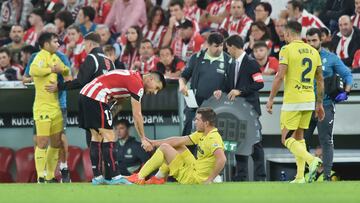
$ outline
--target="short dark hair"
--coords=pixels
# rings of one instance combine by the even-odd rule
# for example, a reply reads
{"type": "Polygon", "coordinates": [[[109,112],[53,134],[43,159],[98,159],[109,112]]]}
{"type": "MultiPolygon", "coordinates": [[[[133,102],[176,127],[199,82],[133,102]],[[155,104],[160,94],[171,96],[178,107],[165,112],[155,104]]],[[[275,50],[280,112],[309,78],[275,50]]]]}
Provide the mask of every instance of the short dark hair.
{"type": "Polygon", "coordinates": [[[304,8],[302,2],[298,0],[292,0],[288,1],[288,4],[291,4],[293,6],[293,10],[294,9],[298,8],[300,10],[298,11],[303,11],[304,8]]]}
{"type": "Polygon", "coordinates": [[[268,49],[268,47],[265,41],[256,41],[253,46],[253,50],[255,50],[255,49],[264,47],[268,49]]]}
{"type": "Polygon", "coordinates": [[[285,29],[287,29],[294,33],[299,34],[301,34],[302,29],[302,25],[299,22],[295,21],[287,21],[289,22],[285,25],[285,29]]]}
{"type": "Polygon", "coordinates": [[[80,9],[82,10],[85,17],[87,17],[85,16],[89,17],[89,20],[92,21],[94,20],[96,12],[94,8],[90,6],[85,6],[80,9]]]}
{"type": "Polygon", "coordinates": [[[157,71],[151,71],[150,74],[156,75],[156,76],[160,81],[162,84],[162,88],[163,90],[166,86],[166,81],[164,76],[161,72],[157,71]]]}
{"type": "Polygon", "coordinates": [[[218,45],[223,43],[224,41],[224,39],[223,35],[218,32],[212,32],[214,33],[210,33],[210,35],[208,37],[207,42],[209,45],[216,44],[218,45]]]}
{"type": "Polygon", "coordinates": [[[319,39],[321,39],[321,33],[320,29],[316,28],[311,28],[306,32],[306,36],[309,36],[318,35],[319,39]]]}
{"type": "Polygon", "coordinates": [[[81,33],[80,27],[76,25],[72,25],[68,27],[67,30],[73,29],[77,31],[75,32],[81,33]]]}
{"type": "Polygon", "coordinates": [[[147,39],[144,39],[140,42],[143,43],[150,43],[153,48],[153,44],[151,40],[147,39]]]}
{"type": "Polygon", "coordinates": [[[100,35],[95,32],[91,32],[89,33],[84,36],[84,40],[87,40],[100,44],[101,40],[100,35]]]}
{"type": "Polygon", "coordinates": [[[11,53],[9,49],[6,47],[1,47],[0,49],[0,53],[5,53],[10,57],[11,57],[11,53]]]}
{"type": "Polygon", "coordinates": [[[21,52],[28,53],[28,54],[32,54],[40,50],[37,49],[37,48],[31,45],[28,45],[24,46],[21,50],[21,52]]]}
{"type": "Polygon", "coordinates": [[[174,54],[173,49],[169,46],[164,46],[159,49],[159,54],[161,50],[169,50],[171,53],[172,56],[174,54]]]}
{"type": "Polygon", "coordinates": [[[259,3],[258,3],[256,7],[261,6],[263,7],[266,12],[268,12],[269,17],[270,16],[272,12],[272,7],[270,3],[266,2],[261,2],[259,3]]]}
{"type": "Polygon", "coordinates": [[[186,19],[178,25],[178,28],[186,29],[189,28],[194,28],[193,22],[187,19],[186,19]]]}
{"type": "Polygon", "coordinates": [[[54,38],[55,38],[59,37],[54,33],[47,32],[43,32],[43,34],[42,32],[38,39],[38,42],[41,48],[44,48],[45,43],[48,42],[48,43],[52,41],[51,40],[54,38]]]}
{"type": "Polygon", "coordinates": [[[55,19],[59,19],[60,21],[64,22],[64,25],[65,29],[69,27],[70,25],[74,23],[74,20],[72,15],[71,12],[64,10],[65,11],[60,11],[60,12],[56,14],[55,19]]]}
{"type": "Polygon", "coordinates": [[[327,36],[329,36],[331,34],[329,30],[325,27],[321,27],[320,30],[321,34],[323,34],[323,33],[327,36]]]}
{"type": "Polygon", "coordinates": [[[122,126],[123,124],[126,128],[130,128],[130,122],[126,119],[121,119],[117,121],[116,122],[114,126],[116,127],[121,124],[122,126]]]}
{"type": "Polygon", "coordinates": [[[30,14],[34,14],[38,16],[43,20],[41,21],[45,21],[45,13],[46,13],[44,9],[40,8],[36,8],[32,10],[30,14]]]}
{"type": "Polygon", "coordinates": [[[226,40],[226,44],[229,46],[234,46],[239,49],[242,49],[244,45],[243,39],[238,35],[236,34],[234,35],[233,35],[227,38],[226,40]]]}
{"type": "Polygon", "coordinates": [[[177,5],[178,5],[182,10],[184,6],[183,1],[179,0],[172,0],[169,5],[169,8],[177,5]]]}
{"type": "Polygon", "coordinates": [[[106,53],[110,52],[114,52],[115,54],[116,51],[114,47],[112,45],[108,44],[108,45],[103,46],[103,48],[102,48],[104,53],[106,54],[106,53]]]}
{"type": "Polygon", "coordinates": [[[201,115],[201,117],[202,121],[206,122],[210,122],[208,123],[212,126],[215,126],[216,120],[216,114],[212,108],[208,107],[200,107],[202,108],[198,108],[196,113],[201,115]]]}

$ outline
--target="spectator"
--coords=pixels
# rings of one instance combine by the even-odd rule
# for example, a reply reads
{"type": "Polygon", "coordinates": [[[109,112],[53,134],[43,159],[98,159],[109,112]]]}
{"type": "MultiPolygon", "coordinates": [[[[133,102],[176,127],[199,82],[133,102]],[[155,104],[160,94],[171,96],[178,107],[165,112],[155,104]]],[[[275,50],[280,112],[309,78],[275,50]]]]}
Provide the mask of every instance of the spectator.
{"type": "Polygon", "coordinates": [[[34,6],[35,9],[40,9],[44,11],[43,15],[45,24],[54,22],[55,18],[55,15],[63,9],[64,5],[61,0],[38,0],[34,6]]]}
{"type": "Polygon", "coordinates": [[[112,6],[113,1],[109,0],[98,0],[96,1],[91,1],[91,2],[90,6],[93,7],[96,12],[95,19],[94,18],[94,23],[98,24],[102,24],[105,23],[106,18],[110,11],[112,6]]]}
{"type": "Polygon", "coordinates": [[[254,44],[258,41],[264,41],[267,45],[269,49],[269,51],[272,47],[272,43],[269,30],[268,29],[264,23],[260,21],[256,21],[258,22],[253,22],[250,27],[249,34],[249,40],[243,47],[247,54],[252,54],[254,44]]]}
{"type": "Polygon", "coordinates": [[[120,61],[125,64],[125,69],[129,69],[131,68],[133,63],[139,59],[139,50],[142,39],[142,35],[141,28],[137,26],[132,26],[127,30],[125,42],[125,48],[121,49],[123,50],[120,61]]]}
{"type": "Polygon", "coordinates": [[[57,28],[56,28],[55,24],[51,23],[47,23],[43,28],[42,32],[48,32],[56,34],[57,32],[57,28]]]}
{"type": "Polygon", "coordinates": [[[256,6],[255,11],[255,21],[260,21],[264,22],[271,34],[271,39],[273,42],[279,40],[277,35],[276,34],[275,25],[273,19],[270,18],[270,16],[272,12],[272,7],[270,3],[266,2],[261,2],[256,6]]]}
{"type": "Polygon", "coordinates": [[[64,41],[65,45],[61,48],[65,48],[65,50],[61,50],[69,57],[71,64],[71,70],[75,79],[80,67],[80,66],[84,61],[87,54],[85,50],[83,37],[78,26],[73,25],[69,27],[68,27],[66,36],[64,41]]]}
{"type": "Polygon", "coordinates": [[[181,73],[185,66],[185,63],[181,59],[174,55],[173,50],[169,47],[164,47],[160,49],[159,53],[160,57],[160,61],[157,65],[157,70],[163,74],[167,78],[174,78],[178,79],[180,77],[181,73]]]}
{"type": "MultiPolygon", "coordinates": [[[[30,60],[32,56],[32,54],[38,52],[39,50],[33,46],[29,45],[25,45],[21,50],[21,56],[22,66],[24,67],[28,67],[29,65],[30,60]]],[[[23,76],[23,84],[32,82],[32,80],[29,74],[26,74],[26,69],[25,72],[23,76]]]]}
{"type": "Polygon", "coordinates": [[[279,64],[279,62],[275,57],[269,56],[269,49],[267,45],[264,41],[258,41],[257,43],[256,41],[253,47],[253,53],[254,57],[259,65],[260,65],[260,69],[262,73],[262,75],[275,75],[277,72],[279,64]]]}
{"type": "Polygon", "coordinates": [[[145,25],[147,21],[146,11],[145,4],[144,0],[115,0],[109,13],[105,21],[105,24],[112,30],[113,26],[115,32],[118,33],[124,34],[130,27],[135,25],[141,27],[145,25]]]}
{"type": "Polygon", "coordinates": [[[159,59],[154,53],[154,49],[152,44],[150,40],[146,39],[141,42],[139,51],[140,57],[139,55],[139,60],[134,62],[132,65],[131,69],[139,71],[142,75],[149,73],[151,71],[156,70],[156,65],[159,61],[159,59]]]}
{"type": "Polygon", "coordinates": [[[321,39],[322,45],[323,47],[323,43],[326,43],[331,42],[332,38],[330,31],[326,28],[320,28],[321,35],[321,39]]]}
{"type": "Polygon", "coordinates": [[[83,36],[91,32],[95,32],[96,28],[96,24],[93,22],[95,17],[95,11],[92,7],[88,6],[84,6],[86,7],[82,7],[79,12],[77,18],[79,25],[80,30],[83,36]]]}
{"type": "Polygon", "coordinates": [[[76,19],[78,14],[80,10],[83,6],[82,0],[67,0],[65,3],[64,10],[70,12],[72,15],[74,21],[76,19]]]}
{"type": "Polygon", "coordinates": [[[338,20],[341,16],[345,15],[349,15],[349,16],[353,15],[354,11],[354,0],[332,0],[330,1],[328,0],[328,2],[333,2],[328,4],[331,7],[327,8],[326,8],[324,17],[329,23],[329,27],[331,32],[334,33],[338,31],[338,20]]]}
{"type": "Polygon", "coordinates": [[[21,60],[21,56],[20,53],[22,48],[26,45],[23,39],[24,35],[24,29],[19,25],[14,25],[11,27],[10,34],[10,39],[13,41],[5,46],[10,50],[12,61],[16,64],[20,64],[21,60]]]}
{"type": "Polygon", "coordinates": [[[230,16],[226,17],[223,21],[220,27],[221,29],[225,29],[228,33],[230,36],[236,34],[240,35],[243,39],[243,40],[246,38],[247,34],[252,22],[251,18],[248,17],[245,12],[245,7],[244,0],[233,0],[231,3],[230,16]]]}
{"type": "Polygon", "coordinates": [[[354,58],[352,64],[352,72],[355,73],[360,73],[360,49],[358,49],[355,53],[354,58]]]}
{"type": "Polygon", "coordinates": [[[247,16],[253,20],[255,19],[255,9],[260,2],[260,0],[246,0],[244,7],[245,5],[245,12],[247,16]]]}
{"type": "Polygon", "coordinates": [[[30,0],[8,0],[2,3],[1,10],[0,24],[2,28],[8,28],[8,31],[12,25],[18,24],[22,26],[22,27],[26,27],[27,23],[27,19],[29,15],[33,9],[33,5],[32,5],[30,0]]]}
{"type": "Polygon", "coordinates": [[[99,35],[101,39],[100,45],[103,46],[107,45],[111,45],[113,46],[115,50],[116,58],[118,58],[121,54],[121,47],[119,43],[111,36],[110,29],[104,24],[99,24],[101,25],[97,25],[96,33],[99,34],[99,35]]]}
{"type": "Polygon", "coordinates": [[[11,63],[11,57],[9,49],[5,48],[0,48],[0,81],[7,81],[22,80],[22,76],[21,74],[23,70],[23,69],[20,65],[11,63]]]}
{"type": "Polygon", "coordinates": [[[352,25],[350,17],[345,15],[346,16],[341,16],[339,20],[339,29],[340,31],[334,35],[331,44],[332,42],[332,49],[348,67],[351,67],[352,63],[355,53],[360,47],[360,30],[356,28],[352,25]]]}
{"type": "Polygon", "coordinates": [[[129,135],[129,131],[130,125],[129,121],[124,119],[120,119],[114,126],[114,130],[115,134],[118,138],[118,154],[117,158],[119,165],[120,174],[128,176],[139,170],[144,163],[150,158],[150,155],[141,147],[141,143],[135,140],[135,138],[129,135]]]}
{"type": "Polygon", "coordinates": [[[307,30],[312,27],[320,28],[322,27],[326,27],[319,18],[309,13],[303,8],[303,4],[298,0],[290,0],[287,5],[287,12],[289,16],[289,20],[293,20],[299,22],[302,26],[302,30],[301,35],[302,39],[305,39],[307,30]]]}
{"type": "Polygon", "coordinates": [[[115,69],[125,69],[125,67],[123,63],[121,62],[120,61],[116,55],[116,51],[114,47],[115,46],[109,45],[105,45],[101,48],[103,48],[103,51],[106,56],[114,63],[115,67],[115,69]]]}
{"type": "Polygon", "coordinates": [[[29,22],[31,26],[26,32],[24,36],[24,39],[25,43],[30,45],[35,46],[36,43],[39,36],[43,29],[44,25],[44,21],[43,17],[44,11],[40,9],[34,9],[31,13],[29,18],[29,22]]]}
{"type": "Polygon", "coordinates": [[[225,0],[221,0],[217,1],[214,1],[209,4],[206,9],[200,20],[200,24],[204,27],[207,28],[218,29],[221,24],[226,17],[231,14],[230,13],[231,1],[225,0]]]}
{"type": "Polygon", "coordinates": [[[172,0],[169,6],[170,15],[169,24],[166,32],[164,36],[162,46],[167,46],[171,44],[173,38],[179,37],[179,31],[178,26],[183,23],[184,23],[185,20],[190,20],[193,24],[194,29],[195,27],[195,31],[199,32],[199,26],[197,22],[186,18],[183,9],[183,5],[182,1],[178,0],[172,0]]]}
{"type": "Polygon", "coordinates": [[[360,0],[355,0],[355,13],[351,18],[353,25],[354,26],[359,29],[360,29],[360,0]]]}
{"type": "Polygon", "coordinates": [[[184,0],[184,7],[183,9],[185,17],[191,20],[198,22],[200,21],[200,18],[203,12],[202,11],[197,5],[196,0],[184,0]]]}
{"type": "Polygon", "coordinates": [[[167,29],[165,25],[165,17],[164,10],[159,6],[154,6],[150,12],[147,24],[143,27],[142,34],[143,32],[144,39],[150,39],[153,44],[155,49],[159,49],[160,48],[163,41],[163,38],[165,34],[167,29]]]}
{"type": "Polygon", "coordinates": [[[57,30],[57,34],[59,38],[59,43],[61,46],[64,42],[65,37],[66,33],[66,29],[75,22],[74,21],[74,20],[71,13],[68,11],[64,10],[56,14],[54,23],[55,23],[57,30]]]}
{"type": "Polygon", "coordinates": [[[279,56],[279,53],[282,47],[286,44],[284,36],[284,29],[287,22],[288,21],[284,18],[280,18],[275,21],[275,28],[276,34],[278,38],[278,41],[274,41],[271,50],[271,56],[273,56],[277,58],[278,60],[279,56]]]}
{"type": "Polygon", "coordinates": [[[171,47],[173,50],[175,55],[185,61],[187,62],[191,55],[196,53],[200,51],[201,47],[205,40],[204,39],[196,30],[194,27],[193,23],[191,21],[186,19],[185,21],[178,26],[179,30],[179,35],[176,36],[172,43],[171,47]]]}

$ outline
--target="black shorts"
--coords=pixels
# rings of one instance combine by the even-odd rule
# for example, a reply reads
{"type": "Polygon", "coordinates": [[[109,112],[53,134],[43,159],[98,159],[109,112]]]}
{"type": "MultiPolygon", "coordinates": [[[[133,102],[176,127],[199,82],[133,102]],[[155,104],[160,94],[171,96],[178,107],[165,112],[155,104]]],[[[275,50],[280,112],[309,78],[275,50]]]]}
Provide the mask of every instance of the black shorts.
{"type": "Polygon", "coordinates": [[[109,105],[105,103],[97,101],[85,96],[80,94],[79,97],[79,127],[85,129],[92,129],[97,130],[101,128],[106,129],[112,129],[112,122],[113,124],[112,116],[109,105]]]}

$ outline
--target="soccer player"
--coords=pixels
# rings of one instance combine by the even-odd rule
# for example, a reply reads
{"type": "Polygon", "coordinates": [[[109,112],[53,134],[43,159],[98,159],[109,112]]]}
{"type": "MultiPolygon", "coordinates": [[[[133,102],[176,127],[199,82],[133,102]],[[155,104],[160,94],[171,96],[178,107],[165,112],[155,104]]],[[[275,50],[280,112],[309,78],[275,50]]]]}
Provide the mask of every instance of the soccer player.
{"type": "Polygon", "coordinates": [[[94,177],[92,181],[93,185],[104,184],[116,184],[127,183],[128,181],[118,174],[118,164],[116,160],[117,152],[115,145],[116,137],[113,131],[113,122],[109,104],[111,100],[120,99],[127,97],[131,97],[131,103],[135,127],[140,138],[143,148],[147,151],[151,151],[153,147],[146,137],[144,132],[143,117],[141,111],[141,99],[144,93],[155,94],[166,86],[166,82],[163,75],[158,72],[151,72],[141,77],[139,72],[126,70],[114,70],[98,77],[83,87],[80,92],[79,105],[79,127],[86,129],[90,129],[92,137],[90,148],[90,155],[94,177]],[[104,178],[100,170],[101,160],[101,155],[103,159],[106,173],[104,178]]]}
{"type": "Polygon", "coordinates": [[[321,164],[321,160],[307,152],[304,137],[304,129],[308,128],[312,113],[315,106],[315,113],[320,121],[324,119],[323,98],[324,92],[324,88],[321,59],[318,51],[301,40],[301,33],[302,27],[300,23],[291,20],[285,27],[285,39],[288,44],[281,49],[279,56],[279,70],[273,82],[272,89],[266,106],[267,110],[271,115],[274,99],[283,81],[285,81],[283,102],[280,119],[281,129],[281,141],[283,145],[287,147],[296,158],[297,172],[295,180],[291,183],[305,183],[304,175],[305,165],[305,161],[309,166],[309,182],[312,182],[316,173],[317,167],[321,164]],[[314,79],[316,79],[317,92],[315,103],[314,84],[314,79]]]}
{"type": "Polygon", "coordinates": [[[215,126],[216,114],[211,108],[204,107],[197,110],[195,119],[196,131],[189,136],[173,137],[162,140],[155,140],[150,142],[158,148],[153,155],[151,159],[147,161],[139,173],[128,177],[128,181],[140,184],[151,184],[164,182],[158,179],[163,179],[167,173],[175,178],[180,184],[199,184],[203,183],[208,184],[212,183],[224,167],[226,162],[226,157],[224,151],[224,145],[220,134],[215,126]],[[186,146],[187,145],[197,145],[197,160],[192,154],[186,146]],[[145,178],[156,169],[159,169],[158,173],[145,182],[145,178]]]}
{"type": "Polygon", "coordinates": [[[71,75],[69,70],[55,53],[59,47],[57,35],[52,33],[44,32],[39,37],[38,42],[42,50],[38,53],[30,67],[30,74],[33,78],[35,86],[35,99],[33,107],[33,115],[36,126],[37,138],[37,145],[35,149],[35,164],[39,183],[42,183],[46,181],[53,182],[55,178],[54,172],[58,162],[59,154],[59,149],[61,145],[61,133],[63,130],[63,119],[58,97],[58,93],[51,93],[45,90],[44,86],[51,83],[56,84],[58,76],[57,73],[61,72],[64,77],[71,75]],[[46,167],[46,178],[44,175],[45,165],[46,167]],[[47,146],[50,140],[50,144],[48,148],[47,146]]]}

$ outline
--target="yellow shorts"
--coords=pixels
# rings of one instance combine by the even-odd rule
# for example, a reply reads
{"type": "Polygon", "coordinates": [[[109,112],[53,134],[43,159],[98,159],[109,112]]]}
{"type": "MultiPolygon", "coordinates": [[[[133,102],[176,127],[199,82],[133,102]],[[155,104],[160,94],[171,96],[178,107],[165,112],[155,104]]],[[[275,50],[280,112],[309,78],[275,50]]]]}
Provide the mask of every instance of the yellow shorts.
{"type": "Polygon", "coordinates": [[[169,164],[170,174],[170,176],[172,176],[181,184],[200,184],[202,181],[198,178],[196,174],[195,163],[196,159],[195,158],[189,150],[188,149],[182,153],[177,155],[173,161],[169,164]]]}
{"type": "Polygon", "coordinates": [[[281,129],[283,129],[285,128],[289,130],[295,130],[300,128],[304,129],[308,129],[312,114],[313,111],[281,111],[280,120],[281,129]]]}
{"type": "Polygon", "coordinates": [[[63,130],[63,119],[61,110],[59,109],[60,110],[53,113],[40,113],[35,115],[37,116],[34,117],[36,128],[37,136],[48,136],[53,135],[59,133],[63,130]]]}

